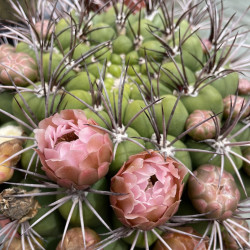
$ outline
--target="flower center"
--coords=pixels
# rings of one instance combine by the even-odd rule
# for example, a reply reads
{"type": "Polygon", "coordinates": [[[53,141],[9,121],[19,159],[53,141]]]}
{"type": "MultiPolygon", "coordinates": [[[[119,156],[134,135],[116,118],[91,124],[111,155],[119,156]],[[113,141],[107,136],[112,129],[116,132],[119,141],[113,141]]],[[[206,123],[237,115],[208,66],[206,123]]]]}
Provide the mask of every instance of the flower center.
{"type": "Polygon", "coordinates": [[[74,132],[73,130],[72,132],[65,134],[57,139],[56,143],[54,144],[56,145],[61,142],[65,142],[63,141],[69,142],[74,141],[78,139],[78,137],[74,132]]]}

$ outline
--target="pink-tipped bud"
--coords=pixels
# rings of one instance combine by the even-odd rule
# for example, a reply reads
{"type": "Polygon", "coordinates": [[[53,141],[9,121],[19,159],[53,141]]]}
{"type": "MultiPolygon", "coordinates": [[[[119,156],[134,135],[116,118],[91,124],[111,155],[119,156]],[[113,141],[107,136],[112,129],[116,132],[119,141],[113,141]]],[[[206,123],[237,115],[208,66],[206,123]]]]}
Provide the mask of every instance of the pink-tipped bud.
{"type": "Polygon", "coordinates": [[[123,195],[113,196],[110,197],[111,204],[118,218],[125,226],[143,230],[149,230],[163,224],[176,213],[179,206],[183,188],[183,179],[187,171],[183,166],[171,158],[169,157],[165,159],[160,153],[151,150],[148,152],[144,152],[131,156],[118,172],[111,180],[111,192],[120,193],[123,195]]]}
{"type": "Polygon", "coordinates": [[[250,81],[246,79],[239,79],[239,81],[238,90],[240,95],[250,95],[250,81]]]}
{"type": "Polygon", "coordinates": [[[48,20],[47,20],[42,21],[44,22],[40,21],[35,24],[35,29],[37,33],[38,33],[40,37],[45,38],[47,36],[49,38],[53,31],[53,28],[50,21],[48,20]]]}
{"type": "Polygon", "coordinates": [[[43,169],[51,180],[57,182],[60,186],[69,188],[73,187],[77,189],[85,189],[93,184],[106,175],[109,169],[109,166],[112,160],[112,143],[108,133],[90,125],[96,126],[98,124],[93,120],[87,118],[82,110],[62,110],[61,112],[43,120],[39,124],[39,129],[34,129],[35,137],[38,147],[37,152],[43,165],[43,169]]]}
{"type": "MultiPolygon", "coordinates": [[[[245,98],[243,97],[232,95],[230,95],[226,97],[223,99],[224,106],[224,109],[223,114],[225,118],[229,117],[230,116],[230,112],[232,112],[232,118],[234,118],[240,113],[242,109],[246,104],[247,102],[245,98]]],[[[250,106],[249,104],[247,108],[241,117],[241,119],[245,118],[246,117],[250,114],[250,106]]]]}
{"type": "MultiPolygon", "coordinates": [[[[232,218],[230,220],[239,225],[234,224],[229,222],[230,226],[247,242],[250,242],[250,234],[246,231],[247,230],[249,230],[249,226],[246,220],[242,219],[243,220],[232,218]],[[245,230],[243,229],[241,227],[245,228],[245,230]]],[[[223,241],[225,248],[226,249],[235,250],[240,249],[240,247],[237,243],[237,241],[227,232],[229,231],[224,230],[222,233],[223,241]]],[[[243,248],[246,246],[246,243],[235,233],[231,231],[232,233],[239,242],[243,248]]]]}
{"type": "Polygon", "coordinates": [[[188,182],[188,194],[191,201],[196,210],[201,213],[208,213],[205,217],[216,219],[223,220],[231,217],[233,213],[236,209],[240,198],[240,193],[237,187],[233,177],[229,172],[223,171],[222,175],[220,180],[220,174],[221,170],[219,167],[208,164],[201,166],[193,172],[196,179],[191,175],[188,182]]]}
{"type": "Polygon", "coordinates": [[[212,46],[212,44],[210,40],[206,39],[202,39],[202,43],[201,44],[203,52],[206,53],[211,50],[212,46]]]}
{"type": "Polygon", "coordinates": [[[76,227],[68,230],[66,233],[63,243],[60,241],[56,249],[57,250],[71,250],[69,249],[75,250],[86,249],[91,250],[95,250],[94,245],[100,241],[100,238],[98,234],[94,231],[88,228],[86,228],[84,229],[85,233],[85,238],[86,248],[84,248],[83,235],[82,230],[80,227],[76,227]]]}
{"type": "Polygon", "coordinates": [[[27,86],[29,83],[24,77],[28,78],[29,80],[34,81],[37,79],[38,73],[37,69],[37,65],[33,58],[31,58],[28,54],[20,52],[21,53],[10,53],[6,56],[0,59],[0,83],[7,85],[12,85],[12,81],[18,86],[27,86]]]}
{"type": "Polygon", "coordinates": [[[0,47],[0,58],[3,58],[7,56],[7,55],[11,53],[15,53],[15,48],[12,46],[8,44],[1,44],[0,47]]]}
{"type": "Polygon", "coordinates": [[[217,123],[220,124],[220,121],[218,117],[209,119],[205,122],[204,123],[203,121],[211,117],[214,114],[210,111],[206,110],[196,110],[190,114],[186,122],[186,129],[188,129],[202,122],[202,124],[197,127],[193,129],[188,133],[193,139],[198,141],[200,140],[211,139],[215,137],[216,131],[216,127],[214,119],[218,119],[217,120],[217,123]]]}
{"type": "MultiPolygon", "coordinates": [[[[206,250],[208,247],[208,237],[207,237],[200,243],[199,243],[202,236],[197,233],[192,227],[182,227],[178,228],[178,227],[174,229],[176,229],[192,235],[188,235],[180,233],[174,232],[167,232],[165,233],[161,236],[168,245],[172,250],[189,250],[193,249],[200,250],[206,250]]],[[[168,248],[159,240],[158,239],[153,249],[154,250],[167,250],[168,248]]]]}

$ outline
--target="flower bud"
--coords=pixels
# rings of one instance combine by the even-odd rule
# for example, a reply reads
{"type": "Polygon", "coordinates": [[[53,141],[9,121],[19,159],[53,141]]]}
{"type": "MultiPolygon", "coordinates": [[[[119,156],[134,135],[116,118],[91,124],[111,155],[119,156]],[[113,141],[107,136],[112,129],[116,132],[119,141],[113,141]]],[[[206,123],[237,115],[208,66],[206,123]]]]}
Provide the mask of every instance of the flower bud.
{"type": "Polygon", "coordinates": [[[62,244],[61,240],[57,246],[56,250],[67,250],[71,249],[73,250],[82,249],[95,250],[94,245],[100,241],[100,238],[98,234],[94,231],[88,228],[86,228],[84,229],[85,233],[85,236],[86,248],[84,248],[83,237],[82,235],[82,231],[80,227],[76,227],[68,230],[66,233],[63,243],[64,244],[62,244]]]}
{"type": "Polygon", "coordinates": [[[12,81],[18,86],[27,86],[28,84],[27,80],[26,79],[22,77],[22,75],[26,77],[32,81],[35,81],[38,75],[37,69],[37,65],[33,58],[31,58],[28,54],[20,52],[21,53],[8,53],[8,55],[0,59],[0,82],[3,84],[8,85],[12,85],[12,81]]]}
{"type": "Polygon", "coordinates": [[[51,35],[53,31],[53,27],[52,27],[50,22],[48,21],[50,20],[44,20],[42,21],[44,22],[40,21],[36,23],[35,24],[35,29],[37,33],[38,33],[41,38],[45,38],[47,37],[45,36],[50,37],[50,35],[51,35]],[[48,26],[50,25],[51,27],[48,26]]]}
{"type": "MultiPolygon", "coordinates": [[[[232,118],[235,118],[240,112],[242,108],[247,102],[245,98],[243,97],[232,95],[230,95],[226,97],[223,99],[224,106],[224,109],[223,114],[225,118],[229,117],[230,113],[230,111],[232,112],[233,110],[232,118]],[[231,111],[232,107],[234,109],[231,111]]],[[[246,117],[250,114],[250,106],[248,106],[248,107],[245,111],[241,118],[242,119],[246,117]]]]}
{"type": "MultiPolygon", "coordinates": [[[[168,232],[164,234],[161,236],[168,245],[172,250],[189,250],[193,249],[200,250],[206,250],[208,247],[208,240],[207,236],[201,243],[199,243],[202,236],[195,232],[195,230],[191,227],[181,227],[179,228],[174,228],[176,229],[184,232],[190,234],[194,235],[195,236],[191,236],[175,232],[168,232]],[[199,237],[194,237],[197,236],[199,237]]],[[[157,241],[153,249],[154,250],[167,250],[167,249],[160,240],[157,240],[157,241]]]]}
{"type": "Polygon", "coordinates": [[[43,166],[42,168],[50,179],[58,183],[60,186],[69,188],[73,187],[77,189],[84,189],[90,186],[106,175],[109,169],[109,166],[112,160],[112,143],[108,134],[97,128],[90,126],[98,124],[95,121],[87,118],[82,110],[62,110],[61,112],[43,120],[39,124],[39,129],[34,130],[38,148],[37,152],[43,166]]]}
{"type": "Polygon", "coordinates": [[[186,173],[186,169],[180,164],[171,158],[169,157],[165,159],[160,153],[152,150],[148,152],[144,152],[131,156],[118,172],[111,180],[111,192],[121,193],[121,195],[110,197],[111,204],[117,217],[125,226],[143,230],[150,230],[164,223],[175,214],[179,206],[183,188],[183,179],[186,173]]]}
{"type": "Polygon", "coordinates": [[[15,53],[15,48],[12,46],[8,44],[1,44],[0,47],[0,58],[3,58],[7,56],[7,55],[11,53],[15,53]]]}
{"type": "MultiPolygon", "coordinates": [[[[211,118],[212,119],[208,120],[197,127],[193,129],[188,133],[193,139],[198,141],[200,140],[211,139],[215,137],[216,131],[215,121],[211,118]]],[[[214,114],[210,111],[206,110],[194,110],[189,116],[186,122],[186,129],[188,129],[194,126],[211,117],[214,114]]],[[[218,123],[220,122],[218,118],[219,117],[214,118],[217,119],[218,123]]]]}
{"type": "Polygon", "coordinates": [[[239,81],[238,90],[240,95],[249,95],[250,93],[250,81],[246,79],[239,79],[239,81]]]}
{"type": "Polygon", "coordinates": [[[205,217],[216,219],[223,220],[231,217],[233,213],[236,209],[240,198],[240,193],[233,178],[231,174],[225,171],[223,171],[222,175],[220,180],[220,175],[221,169],[218,167],[209,164],[205,164],[196,169],[197,170],[193,172],[196,179],[191,175],[188,182],[188,194],[191,201],[196,210],[201,213],[208,213],[205,217]]]}

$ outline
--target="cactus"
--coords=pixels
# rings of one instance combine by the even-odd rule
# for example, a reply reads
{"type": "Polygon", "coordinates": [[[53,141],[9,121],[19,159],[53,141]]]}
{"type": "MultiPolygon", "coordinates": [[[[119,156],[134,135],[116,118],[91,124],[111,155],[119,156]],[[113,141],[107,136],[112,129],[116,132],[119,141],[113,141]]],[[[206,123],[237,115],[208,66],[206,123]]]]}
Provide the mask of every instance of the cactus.
{"type": "Polygon", "coordinates": [[[30,8],[26,11],[16,0],[9,0],[10,6],[18,21],[5,22],[0,37],[0,159],[2,190],[0,197],[1,220],[0,243],[4,249],[68,249],[73,242],[79,244],[74,248],[89,249],[174,249],[180,242],[185,250],[190,243],[195,249],[225,249],[229,247],[249,248],[249,229],[244,226],[250,220],[242,215],[249,211],[248,184],[244,171],[249,175],[249,149],[250,143],[249,100],[249,46],[245,39],[249,31],[239,24],[242,17],[225,18],[223,1],[211,0],[204,1],[100,0],[25,1],[30,8]],[[13,216],[21,206],[19,217],[13,216]],[[6,202],[13,208],[6,210],[6,202]],[[239,53],[242,46],[245,53],[239,53]]]}

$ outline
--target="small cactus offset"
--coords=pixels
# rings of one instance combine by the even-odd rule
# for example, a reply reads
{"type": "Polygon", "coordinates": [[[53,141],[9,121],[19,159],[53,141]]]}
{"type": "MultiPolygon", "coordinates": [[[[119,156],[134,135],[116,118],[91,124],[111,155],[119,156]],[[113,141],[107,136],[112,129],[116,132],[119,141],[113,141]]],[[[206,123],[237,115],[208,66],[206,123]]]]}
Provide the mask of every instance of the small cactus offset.
{"type": "Polygon", "coordinates": [[[91,249],[95,250],[160,249],[250,249],[249,217],[250,211],[250,76],[248,67],[250,62],[249,30],[240,23],[244,16],[237,13],[229,17],[225,16],[226,2],[217,0],[196,1],[182,0],[91,0],[31,1],[7,0],[16,21],[1,21],[0,46],[0,243],[3,249],[91,249]]]}

